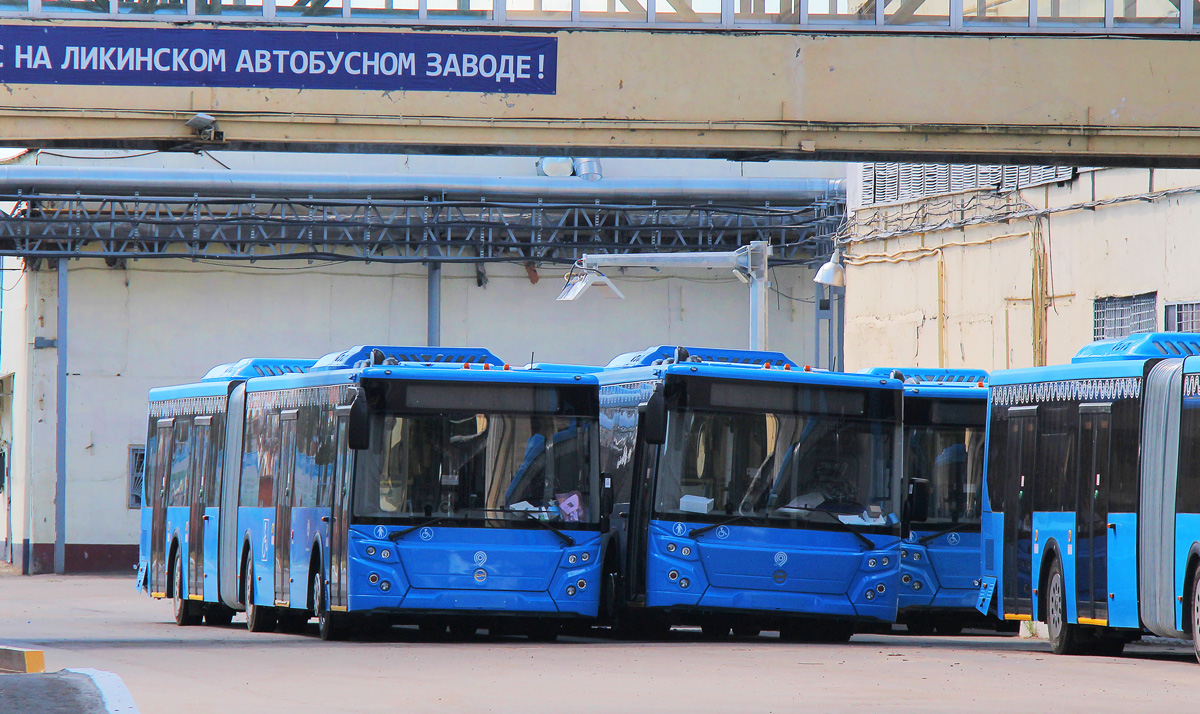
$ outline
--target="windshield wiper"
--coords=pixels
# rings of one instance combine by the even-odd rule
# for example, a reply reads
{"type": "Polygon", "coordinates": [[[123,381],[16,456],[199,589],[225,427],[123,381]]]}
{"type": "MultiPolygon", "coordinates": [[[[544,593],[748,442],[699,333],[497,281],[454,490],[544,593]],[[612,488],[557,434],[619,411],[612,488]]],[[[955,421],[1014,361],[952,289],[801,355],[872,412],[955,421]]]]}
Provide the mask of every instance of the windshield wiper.
{"type": "Polygon", "coordinates": [[[440,516],[425,520],[404,530],[391,533],[388,537],[391,541],[395,542],[404,537],[424,527],[446,520],[446,516],[440,516]]]}
{"type": "Polygon", "coordinates": [[[533,512],[521,510],[516,511],[507,511],[511,513],[517,513],[529,520],[534,522],[553,533],[560,538],[569,546],[573,546],[577,543],[573,538],[548,522],[538,518],[533,512]]]}
{"type": "Polygon", "coordinates": [[[940,536],[963,529],[977,524],[967,522],[961,522],[937,532],[919,538],[917,542],[922,545],[928,544],[930,542],[940,536]]]}
{"type": "Polygon", "coordinates": [[[755,515],[741,514],[727,519],[723,521],[713,524],[692,530],[687,535],[694,539],[698,536],[725,525],[741,520],[750,519],[760,517],[755,515]]]}
{"type": "Polygon", "coordinates": [[[787,506],[785,510],[798,510],[807,512],[824,514],[831,518],[831,522],[836,524],[843,530],[853,535],[870,550],[876,548],[876,544],[846,523],[841,520],[834,512],[803,506],[787,506]]]}

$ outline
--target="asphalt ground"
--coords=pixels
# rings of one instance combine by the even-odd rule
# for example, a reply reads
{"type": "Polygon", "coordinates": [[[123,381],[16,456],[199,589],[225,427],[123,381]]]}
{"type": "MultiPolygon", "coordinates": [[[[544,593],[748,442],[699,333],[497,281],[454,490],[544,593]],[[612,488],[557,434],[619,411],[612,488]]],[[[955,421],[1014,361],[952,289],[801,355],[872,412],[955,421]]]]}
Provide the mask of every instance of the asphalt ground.
{"type": "Polygon", "coordinates": [[[1188,643],[1157,640],[1132,644],[1121,658],[1053,656],[1044,640],[970,634],[959,636],[858,635],[842,645],[783,643],[771,633],[754,639],[705,640],[698,630],[676,630],[663,641],[623,642],[601,636],[565,637],[554,643],[533,643],[524,638],[479,636],[469,641],[425,641],[414,628],[395,628],[351,642],[321,642],[313,624],[301,635],[248,633],[241,615],[229,627],[176,627],[168,604],[134,592],[132,577],[0,575],[0,643],[44,649],[47,671],[71,667],[112,671],[123,679],[142,713],[245,712],[257,714],[322,712],[476,712],[589,714],[779,712],[1122,712],[1193,709],[1200,686],[1200,669],[1188,643]]]}

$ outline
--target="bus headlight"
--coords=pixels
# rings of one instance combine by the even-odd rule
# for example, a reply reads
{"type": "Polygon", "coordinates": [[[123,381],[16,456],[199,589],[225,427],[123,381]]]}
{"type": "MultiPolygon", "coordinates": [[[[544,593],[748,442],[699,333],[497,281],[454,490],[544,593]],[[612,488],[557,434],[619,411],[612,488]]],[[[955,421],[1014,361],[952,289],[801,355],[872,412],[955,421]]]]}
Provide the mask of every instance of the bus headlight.
{"type": "Polygon", "coordinates": [[[385,550],[381,551],[381,557],[386,560],[390,558],[391,554],[389,550],[385,549],[385,550]]]}
{"type": "Polygon", "coordinates": [[[914,591],[918,591],[922,590],[923,586],[921,582],[919,581],[914,581],[912,584],[912,588],[914,591]]]}
{"type": "Polygon", "coordinates": [[[587,582],[583,579],[579,579],[576,584],[579,591],[587,588],[587,582]]]}
{"type": "Polygon", "coordinates": [[[883,556],[885,557],[882,557],[881,562],[882,566],[886,567],[890,564],[890,560],[887,556],[883,556]]]}
{"type": "Polygon", "coordinates": [[[877,567],[877,562],[875,558],[870,558],[868,561],[868,567],[873,568],[877,567]]]}
{"type": "Polygon", "coordinates": [[[675,570],[671,570],[668,574],[668,579],[672,581],[676,581],[679,577],[679,573],[675,570]]]}
{"type": "Polygon", "coordinates": [[[668,543],[666,546],[666,550],[669,552],[673,553],[676,551],[677,547],[675,543],[668,543]]]}
{"type": "Polygon", "coordinates": [[[373,546],[367,546],[366,549],[366,554],[369,556],[374,556],[376,553],[376,548],[373,546]]]}
{"type": "Polygon", "coordinates": [[[878,593],[882,594],[886,591],[886,587],[883,583],[879,583],[881,584],[876,585],[875,589],[878,593]]]}
{"type": "Polygon", "coordinates": [[[577,561],[577,556],[574,554],[572,554],[568,556],[568,560],[569,564],[575,564],[577,561]]]}
{"type": "Polygon", "coordinates": [[[573,597],[576,593],[576,588],[573,586],[568,586],[566,589],[566,594],[573,597]]]}
{"type": "Polygon", "coordinates": [[[912,559],[915,561],[920,561],[921,559],[921,554],[918,552],[914,552],[912,555],[912,559]]]}
{"type": "Polygon", "coordinates": [[[682,578],[679,582],[680,588],[687,589],[690,585],[690,580],[687,578],[682,578]]]}
{"type": "Polygon", "coordinates": [[[683,556],[690,556],[691,552],[691,548],[688,546],[683,546],[680,551],[683,556]]]}
{"type": "Polygon", "coordinates": [[[585,552],[583,552],[580,557],[583,563],[588,561],[590,557],[589,553],[585,552]]]}
{"type": "Polygon", "coordinates": [[[903,584],[908,584],[910,583],[912,579],[911,575],[907,574],[902,575],[901,579],[903,584]]]}
{"type": "Polygon", "coordinates": [[[389,581],[383,580],[385,581],[380,582],[379,586],[381,591],[385,592],[389,591],[391,586],[389,581]]]}
{"type": "Polygon", "coordinates": [[[864,594],[865,600],[873,600],[876,595],[874,590],[868,589],[864,594]]]}
{"type": "Polygon", "coordinates": [[[368,580],[371,584],[375,584],[379,582],[380,578],[377,573],[372,573],[368,576],[368,580]]]}

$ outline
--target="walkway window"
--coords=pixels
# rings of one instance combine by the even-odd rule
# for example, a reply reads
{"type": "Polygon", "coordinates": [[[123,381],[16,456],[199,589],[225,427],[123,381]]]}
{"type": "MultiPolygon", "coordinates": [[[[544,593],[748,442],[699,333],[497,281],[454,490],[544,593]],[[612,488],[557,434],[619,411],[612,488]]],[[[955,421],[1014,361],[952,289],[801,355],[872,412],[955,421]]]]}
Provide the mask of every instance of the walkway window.
{"type": "Polygon", "coordinates": [[[1164,331],[1175,332],[1200,333],[1200,302],[1188,302],[1167,304],[1164,309],[1164,331]]]}
{"type": "Polygon", "coordinates": [[[1094,299],[1094,340],[1119,339],[1135,333],[1153,332],[1156,328],[1156,292],[1152,292],[1131,296],[1117,296],[1094,299]]]}

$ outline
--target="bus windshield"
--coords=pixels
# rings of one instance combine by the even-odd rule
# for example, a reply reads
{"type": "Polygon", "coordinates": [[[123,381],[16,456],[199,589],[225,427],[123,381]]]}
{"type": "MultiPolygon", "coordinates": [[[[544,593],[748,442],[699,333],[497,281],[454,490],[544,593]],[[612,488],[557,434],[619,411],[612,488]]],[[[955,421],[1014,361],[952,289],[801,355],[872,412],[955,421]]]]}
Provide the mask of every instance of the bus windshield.
{"type": "Polygon", "coordinates": [[[598,511],[590,485],[596,417],[498,413],[456,414],[388,413],[373,416],[370,450],[358,452],[354,484],[354,516],[376,519],[417,519],[435,517],[444,520],[489,522],[535,518],[556,523],[596,523],[598,511]]]}
{"type": "Polygon", "coordinates": [[[984,449],[984,425],[975,427],[961,426],[927,426],[906,428],[905,441],[906,466],[909,477],[928,479],[930,489],[928,517],[923,523],[933,527],[963,524],[978,524],[980,520],[980,504],[984,449]]]}
{"type": "Polygon", "coordinates": [[[656,511],[674,518],[695,516],[760,518],[772,525],[806,526],[835,518],[847,525],[889,526],[896,523],[896,499],[893,487],[893,423],[829,414],[775,413],[745,413],[680,409],[668,414],[668,437],[660,456],[656,494],[656,511]]]}

